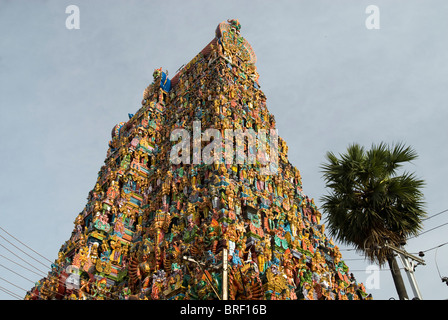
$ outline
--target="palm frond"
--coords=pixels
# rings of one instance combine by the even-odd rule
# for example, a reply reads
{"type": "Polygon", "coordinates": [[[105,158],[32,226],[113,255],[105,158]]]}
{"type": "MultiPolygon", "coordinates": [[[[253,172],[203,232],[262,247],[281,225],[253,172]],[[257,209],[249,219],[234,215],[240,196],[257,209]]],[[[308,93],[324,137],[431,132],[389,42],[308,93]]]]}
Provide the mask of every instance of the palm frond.
{"type": "Polygon", "coordinates": [[[334,153],[328,151],[326,158],[328,162],[321,165],[326,187],[330,189],[330,194],[321,197],[322,208],[326,216],[327,224],[332,237],[344,244],[351,244],[358,250],[362,251],[371,261],[375,261],[381,264],[386,261],[388,250],[379,248],[384,246],[386,241],[397,244],[404,238],[418,233],[422,226],[422,219],[425,215],[422,189],[424,185],[424,180],[418,178],[412,173],[405,172],[401,175],[397,175],[397,169],[405,163],[417,159],[417,153],[411,148],[400,143],[390,147],[383,143],[379,143],[367,151],[362,147],[356,144],[349,145],[345,154],[340,154],[338,158],[334,153]]]}

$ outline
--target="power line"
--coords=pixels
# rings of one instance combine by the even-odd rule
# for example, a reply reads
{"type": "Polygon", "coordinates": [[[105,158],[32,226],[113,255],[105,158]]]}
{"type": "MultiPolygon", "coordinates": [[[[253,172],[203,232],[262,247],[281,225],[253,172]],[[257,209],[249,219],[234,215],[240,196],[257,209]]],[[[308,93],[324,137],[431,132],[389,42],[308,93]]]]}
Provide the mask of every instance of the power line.
{"type": "MultiPolygon", "coordinates": [[[[428,230],[423,232],[416,236],[409,237],[408,239],[414,238],[428,232],[443,226],[448,224],[448,222],[443,224],[428,230]]],[[[428,217],[421,220],[422,221],[428,220],[443,213],[448,212],[448,209],[446,209],[433,215],[428,217]]],[[[344,248],[346,249],[339,249],[339,251],[354,251],[358,249],[356,249],[344,248]]]]}
{"type": "MultiPolygon", "coordinates": [[[[448,242],[444,242],[446,243],[443,243],[434,247],[432,247],[432,248],[421,251],[422,252],[424,253],[438,248],[443,246],[447,244],[448,244],[448,242]]],[[[414,253],[417,254],[419,253],[414,253]]]]}
{"type": "MultiPolygon", "coordinates": [[[[67,287],[66,283],[60,280],[61,279],[56,279],[56,278],[56,276],[50,275],[49,274],[48,278],[55,278],[58,284],[59,284],[67,288],[67,287]]],[[[92,294],[85,292],[83,292],[83,296],[84,295],[91,298],[95,298],[92,294]]],[[[62,294],[56,291],[52,290],[48,288],[46,289],[52,293],[59,294],[63,295],[62,294]]],[[[115,300],[106,296],[102,297],[106,300],[115,300]]],[[[79,288],[76,289],[79,290],[79,288]]],[[[72,292],[73,294],[73,291],[72,292]]]]}
{"type": "Polygon", "coordinates": [[[438,213],[423,219],[421,220],[423,221],[428,220],[443,213],[448,211],[448,209],[444,210],[438,213]]]}
{"type": "MultiPolygon", "coordinates": [[[[50,280],[54,278],[58,285],[62,285],[63,287],[67,288],[65,281],[63,281],[56,276],[55,275],[47,274],[49,275],[44,278],[50,280]]],[[[57,291],[55,291],[49,288],[46,288],[46,290],[55,294],[65,295],[57,291]]],[[[95,298],[92,294],[85,292],[83,292],[83,294],[91,299],[95,298]]],[[[102,297],[106,300],[113,300],[115,299],[106,296],[102,297]]],[[[25,292],[30,292],[30,294],[34,294],[30,291],[36,286],[36,282],[35,285],[31,290],[27,290],[23,289],[21,289],[27,291],[25,292]]],[[[79,287],[75,289],[77,290],[76,291],[80,290],[80,287],[79,287]]],[[[74,293],[73,291],[72,289],[72,293],[74,293]]],[[[1,263],[0,265],[1,267],[1,263]]]]}
{"type": "Polygon", "coordinates": [[[25,254],[34,260],[42,265],[47,268],[48,266],[40,261],[36,259],[18,247],[12,243],[2,236],[0,235],[1,239],[2,238],[17,249],[25,254]]]}
{"type": "Polygon", "coordinates": [[[23,300],[22,299],[20,296],[13,292],[5,288],[0,286],[0,290],[15,298],[19,300],[23,300]]]}
{"type": "Polygon", "coordinates": [[[7,260],[27,270],[34,273],[35,274],[39,276],[44,277],[46,276],[45,273],[40,274],[22,265],[11,259],[0,254],[0,257],[2,257],[7,260]]]}
{"type": "Polygon", "coordinates": [[[408,239],[414,238],[418,236],[422,236],[421,235],[434,230],[441,227],[445,225],[448,225],[448,221],[447,223],[442,224],[438,226],[425,231],[421,233],[416,236],[411,237],[408,239]]]}
{"type": "MultiPolygon", "coordinates": [[[[25,279],[35,284],[35,282],[12,270],[0,264],[0,266],[1,266],[8,270],[25,279]]],[[[0,278],[0,279],[22,290],[26,292],[30,291],[18,286],[11,282],[1,277],[0,278]]],[[[58,278],[57,280],[58,284],[60,284],[66,287],[66,284],[60,280],[58,278]]],[[[59,292],[50,289],[46,289],[56,294],[59,294],[59,292]]],[[[49,275],[48,278],[55,277],[49,275]]],[[[20,300],[22,300],[22,297],[19,297],[20,300]]],[[[92,296],[90,295],[86,293],[86,295],[92,296]]]]}
{"type": "MultiPolygon", "coordinates": [[[[18,258],[43,274],[39,274],[32,270],[0,254],[0,256],[18,265],[27,270],[32,272],[41,277],[45,278],[49,278],[56,277],[49,275],[45,276],[45,272],[39,269],[25,260],[9,249],[0,243],[0,247],[1,246],[18,258]]],[[[51,263],[54,263],[47,258],[31,248],[8,232],[4,228],[0,227],[1,231],[2,230],[18,242],[33,252],[51,263]]],[[[27,253],[9,241],[4,237],[0,235],[0,237],[20,251],[42,265],[48,268],[48,266],[44,264],[27,253]]],[[[1,264],[0,266],[21,277],[35,284],[35,282],[20,274],[1,264]]],[[[22,298],[13,292],[5,288],[1,290],[12,296],[21,300],[22,298]]],[[[28,291],[12,283],[5,279],[0,277],[1,279],[18,288],[27,292],[28,291]]],[[[57,282],[65,287],[67,287],[65,283],[58,279],[57,278],[57,282]]],[[[85,292],[83,294],[92,298],[94,296],[85,292]]],[[[52,290],[48,290],[54,293],[58,294],[59,293],[52,290]]],[[[109,300],[112,298],[107,297],[103,297],[107,300],[109,300]]]]}
{"type": "MultiPolygon", "coordinates": [[[[49,275],[42,277],[48,279],[52,278],[56,279],[57,283],[62,286],[67,287],[65,282],[60,280],[56,276],[48,274],[49,275]]],[[[21,277],[35,284],[37,283],[20,274],[1,264],[0,265],[0,266],[21,277]]],[[[24,291],[28,292],[28,290],[21,288],[5,279],[1,277],[0,278],[1,279],[15,286],[24,291]]],[[[91,298],[95,297],[93,295],[86,292],[83,292],[83,294],[91,298]]],[[[59,292],[52,290],[48,288],[47,290],[56,294],[59,294],[59,292]]],[[[114,300],[110,298],[105,296],[104,299],[109,300],[114,300]]],[[[19,299],[23,299],[20,296],[19,299]]]]}
{"type": "MultiPolygon", "coordinates": [[[[431,231],[448,224],[448,222],[446,223],[445,223],[430,229],[423,232],[415,236],[410,237],[407,239],[410,239],[414,238],[431,231]]],[[[446,209],[442,211],[435,214],[424,219],[421,220],[424,221],[425,221],[437,216],[446,212],[448,212],[448,209],[446,209]]]]}
{"type": "Polygon", "coordinates": [[[16,254],[0,243],[0,246],[7,250],[7,251],[11,253],[15,256],[21,260],[44,274],[45,274],[45,272],[39,269],[33,265],[16,254]]]}
{"type": "MultiPolygon", "coordinates": [[[[364,272],[367,270],[355,270],[349,269],[348,272],[360,272],[364,271],[364,272]]],[[[391,269],[382,269],[380,268],[376,271],[391,271],[391,269]]],[[[405,270],[405,268],[397,268],[400,270],[405,270]]]]}
{"type": "Polygon", "coordinates": [[[0,264],[0,266],[19,276],[31,282],[32,283],[36,283],[32,280],[31,280],[28,278],[14,271],[9,268],[4,266],[5,265],[0,264]]]}
{"type": "Polygon", "coordinates": [[[3,228],[0,225],[0,229],[2,230],[17,241],[27,248],[32,251],[38,255],[51,263],[53,262],[47,258],[31,248],[21,241],[8,232],[3,228]]]}
{"type": "Polygon", "coordinates": [[[13,283],[1,277],[0,278],[0,279],[20,289],[26,292],[29,291],[25,289],[20,287],[13,283]]]}
{"type": "Polygon", "coordinates": [[[435,257],[434,255],[435,263],[436,267],[440,278],[442,279],[442,277],[438,266],[437,259],[437,251],[440,246],[436,248],[435,257]]]}

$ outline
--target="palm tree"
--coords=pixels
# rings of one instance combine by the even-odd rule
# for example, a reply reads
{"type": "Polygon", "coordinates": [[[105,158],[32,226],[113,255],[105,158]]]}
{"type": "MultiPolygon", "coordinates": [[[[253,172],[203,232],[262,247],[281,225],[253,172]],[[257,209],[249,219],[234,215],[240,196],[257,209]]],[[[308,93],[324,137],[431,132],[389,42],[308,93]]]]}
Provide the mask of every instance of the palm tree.
{"type": "Polygon", "coordinates": [[[372,149],[367,151],[356,143],[349,146],[346,154],[341,154],[339,158],[329,151],[325,158],[329,161],[321,166],[326,185],[331,190],[329,195],[322,196],[322,207],[326,215],[327,224],[330,230],[330,235],[342,243],[354,246],[357,251],[363,253],[370,262],[375,262],[382,266],[388,261],[400,299],[408,299],[404,286],[393,252],[384,245],[388,244],[400,247],[408,237],[417,235],[422,228],[422,220],[425,215],[422,189],[424,181],[416,178],[413,173],[403,172],[400,176],[397,171],[406,163],[416,159],[418,154],[412,149],[400,143],[390,147],[382,143],[378,145],[372,145],[372,149]]]}

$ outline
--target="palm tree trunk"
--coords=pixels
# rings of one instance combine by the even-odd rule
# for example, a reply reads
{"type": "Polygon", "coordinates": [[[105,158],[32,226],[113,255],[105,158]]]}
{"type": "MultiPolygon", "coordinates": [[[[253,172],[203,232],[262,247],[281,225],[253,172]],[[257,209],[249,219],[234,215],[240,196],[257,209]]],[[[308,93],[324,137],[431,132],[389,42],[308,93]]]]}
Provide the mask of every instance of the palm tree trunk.
{"type": "Polygon", "coordinates": [[[403,280],[397,261],[396,261],[394,253],[392,253],[387,256],[387,258],[392,275],[397,292],[400,300],[409,300],[403,280]]]}

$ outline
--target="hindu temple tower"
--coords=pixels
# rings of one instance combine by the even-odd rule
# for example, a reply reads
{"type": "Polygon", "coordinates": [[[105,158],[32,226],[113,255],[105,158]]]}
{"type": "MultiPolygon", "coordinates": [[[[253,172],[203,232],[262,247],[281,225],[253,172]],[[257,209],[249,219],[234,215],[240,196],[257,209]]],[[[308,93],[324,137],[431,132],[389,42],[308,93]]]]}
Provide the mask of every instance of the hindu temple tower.
{"type": "Polygon", "coordinates": [[[267,110],[267,100],[259,85],[255,54],[250,44],[240,34],[239,20],[228,20],[217,25],[214,39],[172,78],[161,68],[154,71],[152,83],[144,90],[141,108],[126,121],[113,127],[106,158],[84,208],[76,217],[72,234],[62,246],[50,272],[28,292],[25,299],[231,299],[365,299],[367,295],[362,284],[357,282],[342,259],[339,248],[326,236],[320,213],[313,200],[304,195],[300,173],[288,160],[288,146],[282,138],[274,135],[258,135],[255,145],[248,138],[242,143],[247,159],[252,155],[257,161],[240,161],[236,153],[222,161],[194,161],[195,154],[214,142],[213,156],[224,159],[225,131],[248,130],[268,133],[276,129],[275,117],[267,110]],[[172,137],[175,131],[191,134],[174,154],[188,156],[182,161],[173,161],[173,148],[179,146],[180,136],[172,137]],[[202,133],[208,127],[221,134],[205,142],[202,133]],[[200,124],[201,131],[195,140],[194,124],[200,124]]]}

